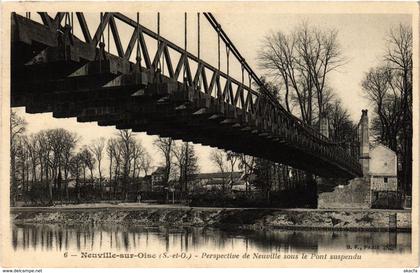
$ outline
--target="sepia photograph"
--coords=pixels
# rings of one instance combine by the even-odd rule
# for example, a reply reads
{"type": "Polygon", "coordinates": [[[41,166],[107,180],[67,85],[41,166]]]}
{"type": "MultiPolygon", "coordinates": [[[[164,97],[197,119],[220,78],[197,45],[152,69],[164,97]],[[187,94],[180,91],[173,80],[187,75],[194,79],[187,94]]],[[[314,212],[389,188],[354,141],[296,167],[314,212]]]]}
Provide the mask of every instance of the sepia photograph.
{"type": "Polygon", "coordinates": [[[15,2],[2,5],[1,176],[1,267],[8,268],[86,267],[395,267],[413,270],[419,266],[418,231],[419,156],[418,151],[419,115],[418,64],[419,8],[416,2],[363,3],[231,2],[89,2],[79,3],[15,2]]]}

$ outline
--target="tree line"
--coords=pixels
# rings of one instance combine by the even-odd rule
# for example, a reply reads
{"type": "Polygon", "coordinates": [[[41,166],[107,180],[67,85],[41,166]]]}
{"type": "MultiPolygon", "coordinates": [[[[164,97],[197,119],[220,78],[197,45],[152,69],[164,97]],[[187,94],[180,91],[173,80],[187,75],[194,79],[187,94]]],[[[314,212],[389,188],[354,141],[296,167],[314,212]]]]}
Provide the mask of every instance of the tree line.
{"type": "Polygon", "coordinates": [[[258,53],[259,67],[266,71],[266,77],[271,79],[271,82],[264,80],[267,90],[271,92],[285,108],[289,112],[300,118],[304,124],[320,131],[320,121],[324,116],[330,121],[329,132],[329,137],[336,141],[354,141],[356,134],[356,127],[350,118],[348,111],[343,106],[341,100],[337,97],[335,92],[329,84],[331,74],[346,63],[346,59],[343,54],[338,39],[338,31],[334,29],[320,29],[303,22],[288,33],[278,31],[266,36],[258,53]]]}
{"type": "MultiPolygon", "coordinates": [[[[139,183],[139,178],[150,175],[152,170],[156,169],[152,164],[152,158],[135,134],[129,130],[118,130],[113,138],[106,139],[101,137],[92,141],[89,145],[82,145],[80,136],[63,128],[47,129],[31,134],[26,133],[26,121],[12,110],[11,117],[11,199],[12,206],[19,200],[35,203],[51,204],[55,201],[68,202],[80,202],[88,200],[127,200],[129,194],[133,194],[132,183],[139,183]]],[[[239,180],[233,175],[238,171],[242,172],[242,179],[246,181],[245,185],[247,194],[251,193],[251,187],[258,189],[268,198],[271,191],[276,190],[292,189],[302,181],[303,172],[284,165],[242,154],[215,149],[211,153],[209,159],[222,176],[222,184],[220,190],[223,195],[232,192],[233,184],[239,180]]],[[[163,171],[163,177],[160,182],[161,190],[166,191],[170,188],[175,189],[180,194],[179,199],[185,199],[194,185],[195,179],[200,170],[194,146],[187,142],[181,142],[168,138],[156,138],[152,144],[163,159],[159,166],[163,171]]]]}
{"type": "MultiPolygon", "coordinates": [[[[63,128],[47,129],[34,133],[26,134],[26,121],[15,112],[11,111],[10,121],[11,169],[11,204],[14,205],[19,198],[29,201],[38,198],[45,199],[48,204],[52,204],[54,200],[69,200],[69,183],[73,178],[77,201],[89,198],[85,193],[91,189],[100,194],[95,198],[106,199],[119,199],[126,200],[130,191],[130,184],[141,177],[149,175],[152,169],[152,158],[139,139],[129,130],[118,130],[115,136],[108,139],[102,137],[94,140],[88,145],[82,145],[80,136],[63,128]],[[108,166],[102,166],[105,158],[108,162],[108,166]],[[105,182],[109,190],[104,191],[105,182]]],[[[177,143],[171,139],[165,138],[159,138],[153,143],[164,159],[163,167],[167,176],[163,179],[164,186],[168,187],[171,179],[179,183],[178,188],[184,193],[187,189],[187,185],[198,171],[198,159],[195,153],[194,146],[188,143],[177,143]]]]}
{"type": "Polygon", "coordinates": [[[412,187],[412,148],[413,126],[412,104],[413,72],[413,63],[412,59],[413,43],[412,30],[410,26],[404,25],[400,25],[390,29],[385,42],[386,48],[384,53],[380,60],[380,64],[370,69],[364,76],[362,83],[363,92],[373,106],[373,115],[371,124],[372,134],[376,142],[384,145],[388,147],[396,153],[398,158],[398,176],[400,189],[406,194],[411,195],[412,187]]]}
{"type": "MultiPolygon", "coordinates": [[[[357,139],[357,124],[352,122],[348,112],[329,84],[330,74],[346,63],[346,59],[343,55],[338,38],[338,31],[334,29],[320,29],[304,22],[287,33],[279,31],[266,36],[260,49],[258,57],[259,66],[267,72],[266,77],[271,78],[272,82],[266,81],[266,89],[274,95],[287,111],[296,115],[306,124],[320,130],[320,121],[323,116],[327,117],[330,123],[329,130],[330,140],[352,142],[357,139]]],[[[400,189],[410,195],[412,182],[412,137],[413,133],[412,120],[412,51],[413,45],[412,30],[410,26],[400,25],[390,29],[384,42],[386,49],[380,60],[380,64],[365,73],[361,86],[362,90],[373,106],[373,112],[371,126],[371,134],[374,138],[376,143],[381,143],[397,153],[399,170],[398,174],[400,189]]]]}
{"type": "MultiPolygon", "coordinates": [[[[258,66],[266,72],[263,79],[264,89],[270,92],[287,111],[300,119],[306,125],[321,133],[321,119],[326,118],[329,122],[327,135],[331,140],[345,144],[348,148],[353,149],[352,145],[357,139],[357,125],[351,120],[350,115],[332,88],[329,84],[331,74],[346,63],[338,38],[338,31],[334,29],[321,29],[303,22],[288,32],[278,31],[265,36],[258,54],[258,66]]],[[[305,191],[309,194],[308,198],[316,202],[317,196],[317,189],[316,176],[308,172],[300,172],[301,180],[305,181],[304,185],[305,191]]],[[[259,163],[260,167],[258,172],[263,176],[268,177],[272,176],[267,170],[275,170],[279,167],[271,162],[260,159],[259,163]]],[[[271,186],[262,184],[268,198],[270,191],[266,190],[271,186]]],[[[282,173],[277,171],[273,173],[282,173]]]]}

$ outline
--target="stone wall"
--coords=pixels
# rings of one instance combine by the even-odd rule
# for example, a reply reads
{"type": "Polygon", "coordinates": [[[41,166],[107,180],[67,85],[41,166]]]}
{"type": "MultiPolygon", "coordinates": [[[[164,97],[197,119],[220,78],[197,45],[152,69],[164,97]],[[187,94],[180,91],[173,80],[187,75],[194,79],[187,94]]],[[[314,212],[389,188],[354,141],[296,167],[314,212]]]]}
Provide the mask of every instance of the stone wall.
{"type": "Polygon", "coordinates": [[[347,185],[341,185],[336,187],[333,192],[328,192],[318,194],[318,208],[370,208],[370,184],[368,178],[355,178],[347,185]]]}
{"type": "Polygon", "coordinates": [[[404,228],[411,227],[411,213],[396,213],[397,219],[397,228],[404,228]]]}
{"type": "Polygon", "coordinates": [[[401,209],[403,206],[403,202],[402,197],[400,193],[395,191],[372,191],[371,195],[371,206],[372,208],[383,209],[401,209]]]}
{"type": "Polygon", "coordinates": [[[395,152],[382,145],[378,145],[366,155],[370,155],[369,164],[369,174],[364,173],[364,178],[358,178],[351,180],[349,184],[344,186],[340,185],[335,188],[333,192],[319,193],[318,200],[318,208],[392,208],[397,209],[402,207],[400,197],[397,191],[398,187],[397,174],[397,160],[395,152]]]}

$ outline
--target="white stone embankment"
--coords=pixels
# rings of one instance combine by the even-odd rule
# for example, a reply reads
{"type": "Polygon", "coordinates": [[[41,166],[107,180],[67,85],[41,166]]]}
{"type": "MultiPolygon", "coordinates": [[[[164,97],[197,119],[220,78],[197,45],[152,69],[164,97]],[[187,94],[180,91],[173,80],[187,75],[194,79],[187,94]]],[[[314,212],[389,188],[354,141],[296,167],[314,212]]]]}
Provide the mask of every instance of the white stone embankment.
{"type": "Polygon", "coordinates": [[[320,229],[343,230],[411,230],[411,210],[338,210],[304,209],[282,209],[208,208],[197,208],[164,206],[121,207],[113,206],[111,207],[96,207],[92,208],[86,207],[60,208],[56,207],[48,208],[11,208],[11,217],[14,223],[47,223],[70,224],[109,224],[113,223],[118,224],[156,226],[168,225],[187,226],[201,226],[227,228],[233,227],[235,228],[259,230],[264,229],[320,229]]]}

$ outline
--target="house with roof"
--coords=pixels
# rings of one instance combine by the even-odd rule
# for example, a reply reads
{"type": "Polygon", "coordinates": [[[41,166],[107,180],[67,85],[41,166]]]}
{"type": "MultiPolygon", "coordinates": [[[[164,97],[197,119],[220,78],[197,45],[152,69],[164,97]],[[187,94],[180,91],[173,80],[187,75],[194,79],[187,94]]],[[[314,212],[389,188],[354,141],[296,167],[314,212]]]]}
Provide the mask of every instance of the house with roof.
{"type": "Polygon", "coordinates": [[[347,185],[339,185],[333,189],[333,191],[322,192],[318,194],[318,208],[361,208],[365,209],[372,208],[403,208],[404,197],[399,190],[397,175],[397,154],[389,148],[381,144],[372,146],[369,140],[369,123],[367,110],[362,110],[362,116],[359,125],[359,131],[360,149],[359,162],[363,171],[363,176],[349,180],[347,185]]]}
{"type": "Polygon", "coordinates": [[[319,194],[318,203],[318,208],[401,208],[403,199],[399,190],[397,175],[397,156],[395,152],[384,145],[380,144],[370,148],[365,159],[365,164],[367,171],[365,176],[350,180],[347,185],[339,185],[331,192],[324,192],[319,194]]]}
{"type": "Polygon", "coordinates": [[[151,174],[148,182],[150,183],[149,187],[151,190],[152,191],[163,191],[165,187],[164,183],[165,173],[165,167],[159,167],[152,173],[151,174]]]}
{"type": "Polygon", "coordinates": [[[233,186],[242,176],[242,172],[223,172],[225,173],[219,172],[215,172],[211,173],[201,173],[196,175],[194,185],[194,190],[203,190],[207,191],[212,190],[222,190],[224,186],[226,190],[231,188],[231,180],[233,180],[233,186]]]}
{"type": "Polygon", "coordinates": [[[374,208],[392,208],[399,205],[399,198],[397,172],[397,157],[396,153],[387,147],[381,144],[380,144],[369,150],[369,175],[371,195],[371,206],[374,208]]]}

